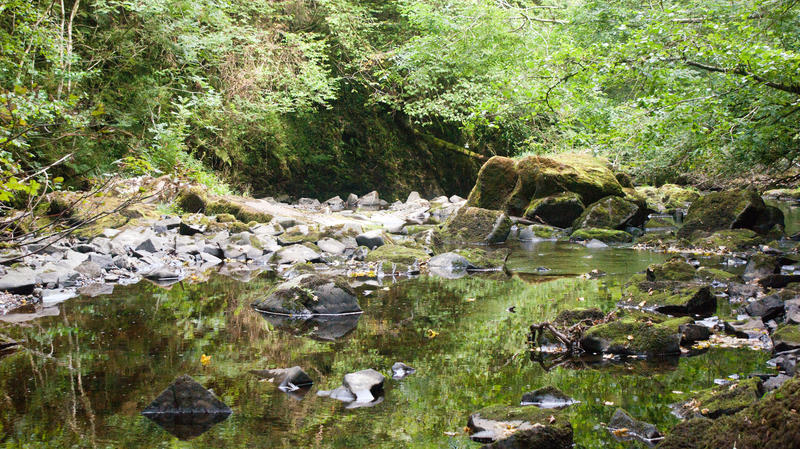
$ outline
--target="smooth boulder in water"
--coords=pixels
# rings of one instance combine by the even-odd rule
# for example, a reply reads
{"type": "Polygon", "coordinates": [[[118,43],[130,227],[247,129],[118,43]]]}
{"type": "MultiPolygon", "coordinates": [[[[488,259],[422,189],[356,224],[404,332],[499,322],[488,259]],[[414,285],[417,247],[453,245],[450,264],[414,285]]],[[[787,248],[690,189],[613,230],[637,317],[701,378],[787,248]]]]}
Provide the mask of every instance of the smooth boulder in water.
{"type": "Polygon", "coordinates": [[[331,391],[318,391],[317,396],[328,397],[349,403],[347,408],[371,407],[383,401],[383,389],[385,378],[382,374],[373,369],[368,369],[344,375],[343,385],[331,391]]]}
{"type": "Polygon", "coordinates": [[[305,274],[278,285],[265,299],[254,302],[252,306],[258,311],[286,315],[296,315],[300,316],[321,315],[353,314],[361,312],[355,293],[349,285],[342,278],[324,276],[316,274],[305,274]]]}
{"type": "Polygon", "coordinates": [[[415,373],[416,371],[415,369],[401,362],[397,362],[392,365],[392,378],[398,380],[406,377],[410,375],[415,373]]]}
{"type": "Polygon", "coordinates": [[[291,392],[305,387],[309,387],[313,384],[313,380],[298,366],[295,366],[290,368],[259,370],[253,370],[252,373],[264,379],[268,379],[277,385],[279,389],[285,392],[291,392]]]}

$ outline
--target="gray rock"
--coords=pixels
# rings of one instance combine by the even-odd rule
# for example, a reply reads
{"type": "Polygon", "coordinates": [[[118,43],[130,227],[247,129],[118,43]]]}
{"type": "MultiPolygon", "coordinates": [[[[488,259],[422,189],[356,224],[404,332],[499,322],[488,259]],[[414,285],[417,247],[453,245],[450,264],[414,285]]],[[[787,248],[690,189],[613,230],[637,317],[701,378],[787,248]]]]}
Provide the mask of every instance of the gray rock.
{"type": "Polygon", "coordinates": [[[224,252],[222,248],[217,244],[207,244],[202,247],[201,253],[204,253],[212,255],[218,258],[224,258],[224,252]]]}
{"type": "Polygon", "coordinates": [[[69,250],[64,254],[63,261],[73,268],[77,267],[79,265],[88,259],[88,255],[83,253],[79,253],[75,251],[69,250]]]}
{"type": "Polygon", "coordinates": [[[257,301],[252,304],[255,309],[262,312],[304,316],[315,315],[331,315],[357,313],[361,312],[355,293],[342,279],[312,274],[305,274],[294,278],[277,286],[265,299],[257,301]]]}
{"type": "Polygon", "coordinates": [[[296,244],[296,245],[285,246],[275,252],[275,261],[279,264],[290,264],[311,262],[320,261],[321,259],[319,254],[313,250],[303,245],[296,244]]]}
{"type": "Polygon", "coordinates": [[[311,198],[300,198],[298,201],[298,205],[305,208],[315,209],[320,207],[321,204],[320,204],[319,200],[311,198]]]}
{"type": "Polygon", "coordinates": [[[401,362],[397,362],[392,365],[392,378],[398,380],[406,377],[409,375],[413,374],[417,371],[415,369],[401,362]]]}
{"type": "Polygon", "coordinates": [[[114,263],[113,259],[110,255],[95,253],[88,253],[88,260],[95,263],[104,269],[108,269],[114,267],[114,263]]]}
{"type": "Polygon", "coordinates": [[[370,249],[374,249],[381,246],[385,244],[383,236],[381,230],[373,230],[360,234],[356,237],[356,241],[359,246],[365,246],[370,249]]]}
{"type": "Polygon", "coordinates": [[[129,270],[134,270],[136,267],[136,263],[134,259],[130,257],[123,255],[118,255],[113,258],[114,265],[120,269],[129,270]]]}
{"type": "Polygon", "coordinates": [[[80,275],[70,265],[63,261],[57,261],[53,262],[48,262],[36,271],[36,282],[45,286],[54,286],[59,285],[63,287],[70,287],[75,285],[80,275]]]}
{"type": "Polygon", "coordinates": [[[796,324],[800,324],[800,299],[792,299],[784,302],[785,308],[785,318],[786,322],[796,324]]]}
{"type": "Polygon", "coordinates": [[[215,266],[221,264],[223,260],[209,253],[204,252],[199,254],[199,256],[202,262],[203,267],[208,267],[215,266]]]}
{"type": "Polygon", "coordinates": [[[412,191],[408,196],[406,202],[406,204],[412,204],[418,202],[422,199],[420,195],[417,191],[412,191]]]}
{"type": "Polygon", "coordinates": [[[328,391],[324,390],[320,391],[316,394],[321,397],[328,397],[344,402],[354,402],[356,399],[355,395],[348,389],[344,386],[340,386],[333,390],[328,391]]]}
{"type": "Polygon", "coordinates": [[[75,271],[89,278],[94,279],[102,277],[104,273],[101,267],[96,263],[88,260],[75,267],[75,271]]]}
{"type": "Polygon", "coordinates": [[[467,259],[460,255],[452,252],[448,252],[432,257],[428,262],[428,267],[431,269],[442,270],[452,272],[458,272],[465,271],[471,268],[475,268],[467,259]]]}
{"type": "Polygon", "coordinates": [[[357,199],[357,207],[366,210],[378,210],[382,208],[384,202],[380,199],[377,191],[373,191],[357,199]]]}
{"type": "Polygon", "coordinates": [[[205,226],[204,225],[181,222],[179,226],[178,232],[180,235],[191,236],[198,234],[202,234],[205,230],[205,226]]]}
{"type": "Polygon", "coordinates": [[[346,207],[349,209],[355,209],[358,205],[358,196],[352,193],[350,193],[347,198],[346,203],[346,207]]]}
{"type": "Polygon", "coordinates": [[[632,418],[627,412],[620,408],[618,408],[609,422],[608,427],[611,430],[627,429],[627,434],[636,438],[646,440],[644,441],[651,440],[661,437],[661,434],[654,425],[632,418]]]}
{"type": "Polygon", "coordinates": [[[742,279],[747,282],[765,277],[771,274],[780,273],[780,265],[778,259],[775,257],[762,254],[756,254],[751,257],[748,262],[742,275],[742,279]]]}
{"type": "Polygon", "coordinates": [[[385,377],[380,373],[372,369],[368,369],[353,373],[345,374],[343,381],[343,386],[356,396],[356,402],[372,402],[378,397],[382,395],[385,377]]]}
{"type": "Polygon", "coordinates": [[[608,246],[607,244],[599,240],[595,239],[591,239],[584,244],[586,247],[592,249],[607,248],[608,246]]]}
{"type": "Polygon", "coordinates": [[[457,195],[454,195],[449,198],[449,202],[452,203],[456,204],[465,202],[467,200],[457,195]]]}
{"type": "Polygon", "coordinates": [[[750,303],[744,308],[749,315],[754,316],[761,317],[762,321],[768,321],[783,314],[784,310],[784,302],[776,295],[771,295],[750,303]]]}
{"type": "Polygon", "coordinates": [[[275,222],[279,224],[282,228],[287,229],[292,227],[296,225],[297,224],[295,219],[290,217],[275,217],[275,222]]]}
{"type": "Polygon", "coordinates": [[[135,247],[135,251],[146,251],[150,253],[154,253],[162,251],[165,247],[165,243],[163,239],[156,237],[149,237],[143,241],[135,247]]]}
{"type": "Polygon", "coordinates": [[[36,276],[34,270],[26,267],[9,269],[0,279],[0,291],[5,291],[17,294],[30,294],[32,293],[36,283],[36,276]]]}
{"type": "Polygon", "coordinates": [[[178,281],[184,277],[184,273],[180,268],[167,266],[166,265],[152,269],[143,275],[148,279],[158,281],[178,281]]]}
{"type": "Polygon", "coordinates": [[[784,374],[777,374],[779,375],[769,377],[763,384],[764,391],[767,392],[775,390],[781,386],[788,380],[792,378],[784,374]]]}
{"type": "Polygon", "coordinates": [[[344,210],[346,205],[342,198],[338,196],[329,199],[324,202],[324,205],[328,206],[332,212],[338,212],[344,210]]]}
{"type": "Polygon", "coordinates": [[[331,254],[338,255],[343,254],[346,248],[345,244],[342,243],[337,240],[330,238],[324,238],[317,242],[317,246],[323,251],[331,254]]]}
{"type": "Polygon", "coordinates": [[[690,346],[693,342],[706,340],[710,337],[711,333],[710,329],[707,327],[699,324],[691,323],[679,325],[679,331],[681,335],[680,345],[685,346],[690,346]]]}
{"type": "Polygon", "coordinates": [[[282,369],[256,370],[250,372],[262,378],[267,379],[278,385],[278,388],[286,392],[294,391],[300,388],[312,386],[313,380],[298,366],[282,369]]]}

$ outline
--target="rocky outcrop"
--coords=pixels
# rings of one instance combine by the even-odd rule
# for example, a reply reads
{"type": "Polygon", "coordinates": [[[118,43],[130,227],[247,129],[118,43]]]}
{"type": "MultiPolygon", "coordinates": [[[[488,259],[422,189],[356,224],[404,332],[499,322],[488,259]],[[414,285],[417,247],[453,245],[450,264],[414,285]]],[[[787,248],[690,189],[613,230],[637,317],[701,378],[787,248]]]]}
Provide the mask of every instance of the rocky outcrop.
{"type": "Polygon", "coordinates": [[[594,228],[600,228],[622,230],[629,227],[641,227],[647,219],[647,211],[642,209],[637,205],[622,198],[614,196],[610,196],[596,202],[591,205],[573,222],[573,229],[594,228]]]}
{"type": "Polygon", "coordinates": [[[543,409],[533,406],[491,406],[483,409],[471,415],[467,423],[472,439],[477,442],[486,443],[485,449],[571,449],[573,444],[573,431],[572,426],[566,418],[553,409],[543,409]]]}
{"type": "Polygon", "coordinates": [[[467,200],[467,206],[495,210],[505,210],[510,195],[514,189],[517,183],[518,175],[515,161],[509,158],[500,156],[494,156],[483,165],[478,174],[478,178],[467,200]]]}

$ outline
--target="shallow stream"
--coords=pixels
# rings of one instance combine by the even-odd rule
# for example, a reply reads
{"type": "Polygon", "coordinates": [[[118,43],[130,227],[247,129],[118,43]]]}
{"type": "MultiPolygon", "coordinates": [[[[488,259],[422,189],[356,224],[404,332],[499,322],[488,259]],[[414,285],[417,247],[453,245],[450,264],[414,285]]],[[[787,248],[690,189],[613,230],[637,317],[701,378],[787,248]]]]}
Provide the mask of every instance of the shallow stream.
{"type": "Polygon", "coordinates": [[[634,443],[618,441],[602,426],[620,406],[637,418],[657,425],[664,432],[677,422],[668,405],[686,398],[690,391],[712,386],[715,379],[766,371],[767,354],[746,349],[713,348],[701,355],[668,360],[550,366],[531,360],[525,337],[530,323],[554,317],[560,310],[579,307],[614,308],[626,277],[666,258],[663,254],[619,248],[591,249],[568,243],[543,242],[514,247],[508,264],[517,274],[509,280],[501,271],[452,280],[424,277],[359,287],[363,315],[348,322],[326,323],[268,320],[248,306],[276,281],[265,275],[245,284],[218,275],[201,284],[177,284],[166,290],[145,282],[115,289],[112,295],[73,298],[57,306],[59,314],[17,324],[0,322],[0,333],[25,341],[28,349],[0,358],[0,446],[8,448],[82,447],[167,448],[478,448],[463,431],[470,413],[492,404],[517,405],[523,393],[550,384],[581,402],[567,409],[579,448],[624,448],[634,443]],[[181,441],[139,413],[175,378],[186,373],[214,392],[234,410],[229,418],[189,441],[181,441]],[[350,409],[336,400],[316,396],[316,390],[337,388],[346,372],[375,368],[387,376],[384,400],[373,407],[350,409]],[[253,370],[300,365],[316,382],[307,395],[288,395],[249,372],[253,370]],[[418,370],[403,380],[391,380],[390,366],[399,360],[418,370]],[[597,280],[579,276],[595,268],[609,274],[597,280]]]}

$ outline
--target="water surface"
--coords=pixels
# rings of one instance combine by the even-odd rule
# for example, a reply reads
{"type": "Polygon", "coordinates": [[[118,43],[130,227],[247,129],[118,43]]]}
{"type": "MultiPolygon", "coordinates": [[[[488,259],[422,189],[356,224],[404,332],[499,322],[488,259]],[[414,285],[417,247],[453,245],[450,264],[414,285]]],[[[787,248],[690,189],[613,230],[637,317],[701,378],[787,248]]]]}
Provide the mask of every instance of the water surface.
{"type": "Polygon", "coordinates": [[[425,277],[361,287],[360,301],[365,314],[346,323],[283,322],[263,317],[248,306],[276,282],[266,276],[244,283],[217,276],[202,284],[177,284],[167,291],[146,282],[115,289],[113,295],[75,298],[59,305],[59,314],[17,325],[0,323],[0,333],[26,340],[29,349],[0,359],[0,443],[7,448],[94,447],[161,448],[367,448],[478,448],[463,432],[469,414],[490,404],[518,404],[523,393],[542,386],[554,385],[581,402],[568,408],[578,448],[623,448],[632,444],[616,442],[603,427],[618,406],[664,430],[678,422],[670,413],[669,404],[685,397],[685,392],[711,386],[715,378],[763,371],[767,355],[745,349],[713,349],[702,355],[662,361],[633,361],[622,364],[549,367],[531,360],[525,337],[530,323],[554,317],[561,309],[596,306],[611,311],[620,296],[620,285],[631,274],[665,258],[661,254],[623,249],[590,249],[574,244],[543,242],[514,248],[508,264],[519,273],[510,280],[499,272],[453,280],[425,277]],[[187,373],[218,395],[234,411],[232,416],[194,439],[181,441],[139,413],[175,378],[187,373]],[[316,390],[337,388],[346,373],[373,367],[387,375],[385,400],[371,408],[347,409],[343,403],[316,395],[316,390]],[[317,382],[304,397],[288,395],[248,371],[299,365],[317,382]],[[399,381],[390,379],[390,366],[399,360],[417,369],[417,373],[399,381]],[[609,275],[593,281],[577,276],[597,268],[609,275]],[[211,356],[206,366],[201,361],[202,355],[211,356]]]}

